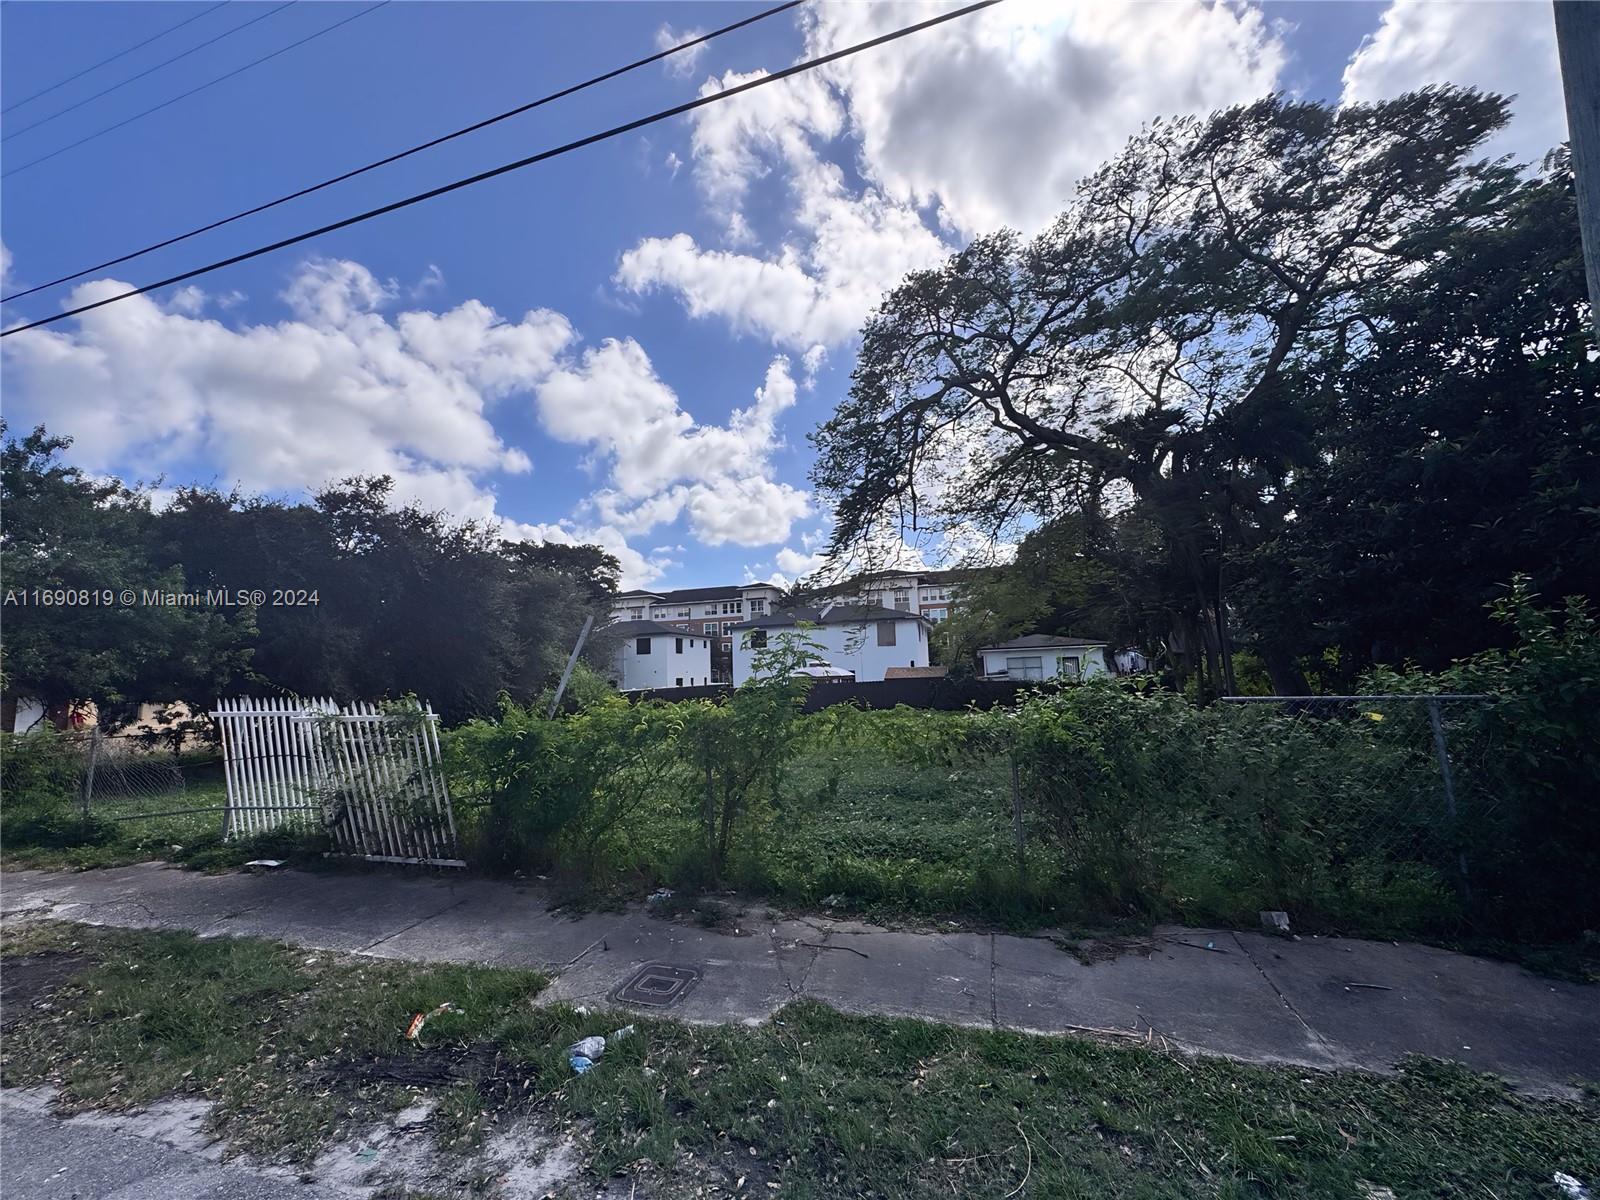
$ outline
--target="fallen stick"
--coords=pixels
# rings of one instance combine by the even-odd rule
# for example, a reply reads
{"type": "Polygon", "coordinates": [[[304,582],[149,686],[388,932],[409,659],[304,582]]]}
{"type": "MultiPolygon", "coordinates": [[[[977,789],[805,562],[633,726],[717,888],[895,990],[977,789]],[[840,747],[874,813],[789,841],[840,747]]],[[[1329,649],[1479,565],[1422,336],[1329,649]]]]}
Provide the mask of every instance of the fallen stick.
{"type": "Polygon", "coordinates": [[[822,950],[841,950],[855,954],[865,959],[871,958],[868,954],[848,946],[806,942],[795,942],[795,945],[822,950]]]}
{"type": "Polygon", "coordinates": [[[1203,951],[1219,953],[1229,953],[1226,949],[1212,945],[1201,945],[1197,944],[1170,938],[1162,938],[1161,940],[1169,944],[1187,947],[1203,951]]]}

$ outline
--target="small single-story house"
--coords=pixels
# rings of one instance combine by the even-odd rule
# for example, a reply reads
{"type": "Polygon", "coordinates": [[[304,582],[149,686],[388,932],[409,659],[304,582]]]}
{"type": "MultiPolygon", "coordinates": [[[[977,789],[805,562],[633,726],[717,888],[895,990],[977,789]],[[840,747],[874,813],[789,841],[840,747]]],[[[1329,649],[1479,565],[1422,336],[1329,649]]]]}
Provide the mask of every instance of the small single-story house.
{"type": "Polygon", "coordinates": [[[838,603],[817,607],[801,607],[752,619],[733,626],[732,682],[739,686],[752,676],[754,658],[774,639],[789,631],[799,635],[802,622],[812,627],[804,630],[803,636],[823,649],[812,658],[812,665],[824,665],[851,672],[857,682],[882,682],[889,667],[926,667],[929,662],[929,620],[915,613],[872,605],[838,603]]]}
{"type": "Polygon", "coordinates": [[[683,629],[647,620],[615,622],[605,632],[618,638],[613,661],[613,678],[623,691],[707,685],[711,682],[712,639],[687,632],[683,629]]]}
{"type": "Polygon", "coordinates": [[[1044,634],[1030,634],[978,650],[982,677],[1016,680],[1079,679],[1109,673],[1105,656],[1107,642],[1095,640],[1044,634]]]}

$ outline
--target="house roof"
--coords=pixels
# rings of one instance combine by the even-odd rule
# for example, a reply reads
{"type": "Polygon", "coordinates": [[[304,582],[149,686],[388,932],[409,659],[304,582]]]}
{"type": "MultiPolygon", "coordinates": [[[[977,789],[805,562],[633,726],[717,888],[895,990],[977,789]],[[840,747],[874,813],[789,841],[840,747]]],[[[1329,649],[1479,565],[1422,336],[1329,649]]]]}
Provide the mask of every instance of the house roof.
{"type": "Polygon", "coordinates": [[[680,637],[691,631],[657,622],[645,620],[615,622],[605,628],[607,632],[615,632],[625,638],[634,638],[642,636],[669,636],[680,637]]]}
{"type": "Polygon", "coordinates": [[[946,676],[949,668],[944,666],[890,666],[885,669],[884,676],[885,680],[896,679],[935,678],[942,678],[946,676]]]}
{"type": "Polygon", "coordinates": [[[825,609],[815,606],[798,606],[781,612],[753,618],[733,626],[734,630],[792,627],[803,621],[814,625],[856,625],[885,620],[911,620],[927,622],[925,618],[916,613],[871,605],[838,604],[825,609]]]}
{"type": "Polygon", "coordinates": [[[623,601],[649,599],[661,603],[689,603],[708,600],[739,599],[742,593],[752,590],[770,588],[775,585],[763,583],[750,583],[739,585],[731,585],[691,588],[662,591],[634,590],[618,593],[616,600],[623,601]]]}
{"type": "Polygon", "coordinates": [[[817,589],[820,594],[850,593],[869,587],[879,587],[897,580],[915,580],[920,584],[950,584],[975,579],[994,572],[996,567],[956,567],[935,569],[882,570],[863,572],[837,583],[825,585],[817,589]]]}
{"type": "Polygon", "coordinates": [[[1030,634],[1004,642],[980,648],[980,653],[986,651],[1056,647],[1080,648],[1091,647],[1105,647],[1108,643],[1103,640],[1078,638],[1046,634],[1030,634]]]}

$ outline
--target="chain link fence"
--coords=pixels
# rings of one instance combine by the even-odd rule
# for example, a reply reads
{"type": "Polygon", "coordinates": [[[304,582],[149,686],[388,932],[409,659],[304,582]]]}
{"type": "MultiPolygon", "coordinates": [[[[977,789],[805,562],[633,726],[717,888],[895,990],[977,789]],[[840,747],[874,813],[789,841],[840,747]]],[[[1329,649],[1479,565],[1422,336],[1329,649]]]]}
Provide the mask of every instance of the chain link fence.
{"type": "Polygon", "coordinates": [[[144,732],[105,733],[97,728],[60,735],[63,748],[75,764],[75,778],[69,794],[80,822],[86,828],[105,822],[117,827],[133,822],[138,833],[154,836],[163,830],[176,840],[221,831],[226,803],[226,790],[221,749],[203,739],[188,739],[176,751],[167,739],[144,732]]]}
{"type": "Polygon", "coordinates": [[[1018,714],[1011,742],[1014,849],[1019,872],[1040,870],[1059,880],[1080,910],[1244,922],[1260,911],[1287,911],[1311,927],[1433,933],[1485,928],[1494,922],[1492,893],[1503,887],[1511,846],[1496,774],[1498,725],[1487,718],[1494,700],[1484,695],[1391,695],[1230,698],[1206,709],[1160,700],[1144,706],[1085,705],[1018,714]],[[1496,881],[1478,895],[1477,877],[1496,881]]]}
{"type": "Polygon", "coordinates": [[[885,907],[1087,923],[1170,919],[1254,924],[1260,911],[1287,911],[1301,927],[1430,934],[1490,929],[1517,874],[1536,869],[1517,840],[1493,698],[1466,694],[1239,698],[1200,708],[1176,696],[1068,689],[1012,707],[969,713],[830,711],[813,715],[805,748],[788,767],[772,818],[752,824],[741,845],[742,878],[802,901],[838,908],[885,907]]]}

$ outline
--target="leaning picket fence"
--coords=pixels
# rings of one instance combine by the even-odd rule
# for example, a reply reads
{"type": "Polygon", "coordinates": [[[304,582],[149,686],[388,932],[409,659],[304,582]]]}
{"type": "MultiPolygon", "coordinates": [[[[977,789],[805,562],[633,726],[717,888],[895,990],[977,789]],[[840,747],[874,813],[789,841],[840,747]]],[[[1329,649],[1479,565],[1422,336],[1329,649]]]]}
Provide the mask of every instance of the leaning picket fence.
{"type": "Polygon", "coordinates": [[[222,736],[227,797],[224,828],[226,838],[248,837],[281,827],[325,828],[339,852],[378,861],[461,867],[453,811],[443,775],[435,715],[430,706],[391,706],[384,710],[361,701],[341,707],[329,699],[239,698],[220,700],[212,714],[222,736]]]}

